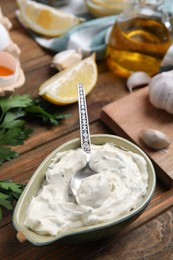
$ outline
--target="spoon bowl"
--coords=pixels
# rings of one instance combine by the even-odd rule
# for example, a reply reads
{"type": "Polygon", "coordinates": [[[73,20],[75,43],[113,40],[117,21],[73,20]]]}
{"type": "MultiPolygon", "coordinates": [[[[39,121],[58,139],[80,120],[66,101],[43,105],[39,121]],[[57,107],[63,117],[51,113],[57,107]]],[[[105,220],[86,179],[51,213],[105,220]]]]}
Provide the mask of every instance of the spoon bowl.
{"type": "Polygon", "coordinates": [[[86,164],[86,166],[74,175],[71,179],[70,186],[71,184],[71,190],[74,196],[78,195],[77,194],[77,191],[82,181],[86,178],[97,173],[98,172],[93,171],[89,165],[89,160],[86,164]]]}
{"type": "Polygon", "coordinates": [[[90,160],[91,153],[90,136],[89,125],[87,109],[85,94],[83,85],[84,84],[80,83],[78,85],[78,97],[79,111],[80,131],[81,147],[84,151],[86,154],[86,166],[78,172],[72,176],[70,184],[72,193],[75,198],[77,191],[82,181],[86,178],[92,175],[98,173],[92,169],[89,164],[90,160]]]}

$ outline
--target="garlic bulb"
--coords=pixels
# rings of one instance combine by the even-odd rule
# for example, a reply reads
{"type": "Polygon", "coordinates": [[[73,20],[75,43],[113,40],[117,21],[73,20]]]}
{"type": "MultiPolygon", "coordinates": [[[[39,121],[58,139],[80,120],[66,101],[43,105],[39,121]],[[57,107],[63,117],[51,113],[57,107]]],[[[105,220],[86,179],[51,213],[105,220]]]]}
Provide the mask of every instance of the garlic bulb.
{"type": "Polygon", "coordinates": [[[20,54],[20,49],[17,44],[14,43],[11,38],[8,30],[12,27],[12,25],[9,19],[2,14],[1,7],[0,10],[0,33],[1,37],[0,44],[0,96],[8,95],[14,92],[16,88],[20,87],[24,84],[25,80],[25,76],[20,66],[19,56],[20,54]]]}
{"type": "Polygon", "coordinates": [[[7,18],[9,17],[4,16],[2,12],[1,7],[0,8],[0,23],[4,25],[4,26],[7,30],[11,29],[12,25],[11,21],[7,18]]]}
{"type": "Polygon", "coordinates": [[[53,58],[52,63],[51,65],[59,70],[63,70],[73,65],[82,59],[82,54],[75,51],[76,50],[70,49],[68,50],[67,50],[57,53],[53,58]]]}
{"type": "Polygon", "coordinates": [[[173,70],[169,71],[158,74],[152,78],[149,84],[149,98],[151,103],[157,108],[163,109],[172,114],[173,114],[173,70]]]}
{"type": "Polygon", "coordinates": [[[171,44],[166,53],[162,61],[160,66],[163,67],[169,66],[173,66],[173,44],[171,44]]]}
{"type": "Polygon", "coordinates": [[[12,25],[8,18],[4,16],[3,15],[0,7],[0,34],[1,38],[0,43],[0,51],[3,51],[11,53],[14,57],[19,58],[20,52],[21,52],[20,49],[17,44],[14,43],[11,38],[9,33],[9,29],[13,26],[12,25]]]}
{"type": "Polygon", "coordinates": [[[11,41],[10,36],[8,32],[4,26],[4,25],[0,23],[0,33],[1,37],[0,46],[0,51],[2,51],[9,45],[11,41]]]}
{"type": "Polygon", "coordinates": [[[157,130],[151,129],[145,129],[147,130],[142,130],[139,135],[139,136],[147,146],[155,150],[157,150],[167,148],[170,143],[170,140],[168,136],[162,132],[157,130]]]}
{"type": "Polygon", "coordinates": [[[16,44],[12,42],[3,50],[11,54],[17,59],[19,59],[19,54],[20,56],[21,51],[17,44],[16,44]]]}
{"type": "Polygon", "coordinates": [[[146,72],[138,71],[139,72],[135,72],[131,74],[127,80],[127,87],[130,92],[132,92],[133,88],[138,87],[140,87],[148,85],[151,79],[151,78],[146,72]]]}

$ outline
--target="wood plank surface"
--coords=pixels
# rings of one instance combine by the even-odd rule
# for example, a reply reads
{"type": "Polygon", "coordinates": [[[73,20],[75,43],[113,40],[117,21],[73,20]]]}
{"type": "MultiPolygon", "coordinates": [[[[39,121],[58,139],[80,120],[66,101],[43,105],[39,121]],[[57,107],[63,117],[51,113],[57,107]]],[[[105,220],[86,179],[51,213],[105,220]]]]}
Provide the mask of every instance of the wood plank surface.
{"type": "MultiPolygon", "coordinates": [[[[16,238],[16,231],[13,226],[12,221],[12,211],[3,210],[3,219],[0,223],[0,257],[2,260],[27,259],[32,259],[85,260],[89,260],[93,259],[104,260],[116,259],[121,260],[140,260],[144,259],[159,260],[157,259],[173,260],[173,250],[173,191],[168,189],[159,179],[153,199],[143,214],[133,223],[118,234],[105,240],[82,244],[68,244],[61,241],[57,242],[45,247],[37,247],[32,245],[28,242],[21,244],[16,238]]],[[[28,181],[40,163],[50,152],[63,143],[79,136],[78,109],[77,103],[69,106],[57,107],[57,111],[71,114],[71,117],[61,122],[60,126],[54,127],[47,127],[30,121],[29,126],[33,127],[34,131],[30,137],[25,141],[24,145],[15,147],[15,151],[19,152],[19,157],[3,164],[0,169],[0,179],[12,179],[19,182],[24,182],[28,181]]],[[[15,12],[17,5],[15,0],[1,0],[0,5],[4,14],[8,16],[13,23],[13,27],[10,33],[13,40],[21,49],[20,61],[26,77],[26,81],[24,86],[16,91],[17,94],[29,93],[33,98],[38,96],[38,87],[51,76],[56,73],[56,70],[51,68],[50,64],[54,54],[51,53],[37,45],[25,30],[21,26],[18,22],[15,16],[15,12]]],[[[129,95],[125,85],[125,80],[118,78],[111,73],[106,66],[105,61],[97,62],[98,68],[98,80],[96,85],[92,92],[87,96],[87,100],[91,134],[102,133],[113,133],[110,127],[107,127],[100,119],[102,107],[114,101],[129,95]]],[[[114,133],[118,134],[117,129],[114,133]]]]}
{"type": "Polygon", "coordinates": [[[170,114],[163,110],[158,109],[153,106],[149,100],[149,91],[148,86],[139,90],[137,90],[122,98],[107,105],[102,108],[101,118],[104,122],[107,125],[116,133],[117,133],[121,136],[125,137],[132,141],[141,147],[149,156],[152,160],[157,170],[157,176],[169,187],[171,187],[173,183],[173,162],[172,158],[173,150],[173,115],[170,114]],[[169,149],[163,150],[155,151],[146,146],[142,141],[139,136],[141,130],[149,128],[161,131],[170,137],[171,143],[168,148],[169,149]]]}

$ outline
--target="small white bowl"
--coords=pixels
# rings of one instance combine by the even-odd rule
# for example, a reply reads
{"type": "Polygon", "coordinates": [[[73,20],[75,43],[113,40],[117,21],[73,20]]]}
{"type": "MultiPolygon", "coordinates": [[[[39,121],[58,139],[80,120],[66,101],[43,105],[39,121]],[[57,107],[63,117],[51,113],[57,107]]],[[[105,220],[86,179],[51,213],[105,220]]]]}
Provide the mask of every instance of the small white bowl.
{"type": "Polygon", "coordinates": [[[112,2],[105,0],[106,1],[100,0],[96,0],[98,1],[92,0],[84,0],[85,4],[87,7],[89,11],[93,16],[98,17],[107,16],[121,13],[123,11],[128,8],[132,7],[133,4],[134,6],[135,1],[133,0],[119,0],[112,2]]]}
{"type": "Polygon", "coordinates": [[[154,193],[156,184],[156,180],[155,171],[153,166],[150,160],[146,154],[137,146],[125,139],[114,135],[99,134],[97,135],[91,135],[91,143],[101,145],[107,142],[111,142],[118,146],[143,156],[147,163],[147,167],[149,175],[149,183],[147,193],[144,198],[140,205],[135,209],[126,215],[118,219],[104,223],[99,224],[80,228],[71,230],[67,232],[59,234],[56,236],[52,236],[48,235],[46,236],[37,234],[30,230],[24,225],[24,221],[26,214],[28,206],[33,196],[36,196],[42,185],[48,165],[51,163],[51,159],[55,156],[56,153],[80,147],[80,139],[78,138],[65,143],[53,151],[41,164],[35,172],[31,178],[25,189],[19,199],[14,211],[13,218],[13,223],[15,228],[29,241],[33,244],[39,246],[46,245],[53,242],[57,240],[64,239],[70,241],[89,241],[101,239],[109,236],[116,233],[120,229],[127,225],[139,216],[144,210],[150,201],[154,193]]]}

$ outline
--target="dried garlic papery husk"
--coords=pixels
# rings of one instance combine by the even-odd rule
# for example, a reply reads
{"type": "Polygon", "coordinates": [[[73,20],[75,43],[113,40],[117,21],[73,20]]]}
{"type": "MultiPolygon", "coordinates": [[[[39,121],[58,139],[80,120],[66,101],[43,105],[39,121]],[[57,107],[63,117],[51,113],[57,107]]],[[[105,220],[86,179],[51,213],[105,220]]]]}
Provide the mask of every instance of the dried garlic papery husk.
{"type": "Polygon", "coordinates": [[[9,18],[3,15],[1,7],[0,8],[0,23],[4,25],[4,26],[7,30],[11,29],[12,25],[11,21],[8,19],[9,18]]]}
{"type": "Polygon", "coordinates": [[[127,80],[127,87],[130,92],[132,92],[133,89],[137,87],[147,86],[149,83],[151,79],[150,75],[145,72],[139,71],[137,72],[135,72],[130,75],[127,80]]]}
{"type": "Polygon", "coordinates": [[[23,71],[21,70],[19,60],[17,59],[9,53],[7,52],[0,52],[0,96],[3,96],[7,94],[13,93],[15,89],[23,85],[25,81],[25,77],[23,71]]]}
{"type": "Polygon", "coordinates": [[[140,132],[139,136],[146,145],[151,148],[155,150],[157,150],[164,149],[168,147],[170,143],[170,140],[168,136],[162,132],[157,130],[151,129],[145,129],[140,132]]]}
{"type": "Polygon", "coordinates": [[[1,37],[0,44],[0,51],[2,51],[10,44],[11,40],[8,32],[4,26],[4,25],[0,23],[0,39],[1,37]]]}
{"type": "Polygon", "coordinates": [[[78,62],[82,59],[82,54],[76,51],[77,50],[70,49],[68,50],[67,50],[57,53],[53,58],[51,66],[56,68],[60,71],[65,69],[73,65],[78,62]]]}
{"type": "MultiPolygon", "coordinates": [[[[0,43],[0,51],[5,51],[10,53],[17,58],[18,58],[20,54],[20,50],[18,46],[12,41],[8,30],[7,30],[6,26],[8,27],[9,27],[9,25],[7,26],[7,25],[5,26],[2,22],[1,24],[2,17],[1,8],[0,10],[0,40],[1,38],[0,43]]],[[[4,15],[3,17],[3,21],[5,20],[6,22],[4,15]]],[[[6,23],[8,23],[7,21],[6,23]]]]}
{"type": "Polygon", "coordinates": [[[173,70],[169,71],[158,74],[152,78],[149,84],[149,98],[151,103],[157,108],[163,109],[172,114],[173,114],[173,70]]]}

